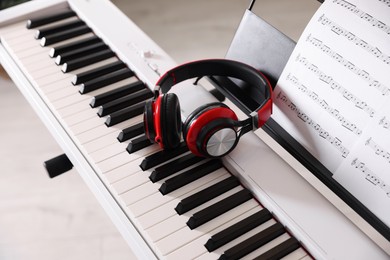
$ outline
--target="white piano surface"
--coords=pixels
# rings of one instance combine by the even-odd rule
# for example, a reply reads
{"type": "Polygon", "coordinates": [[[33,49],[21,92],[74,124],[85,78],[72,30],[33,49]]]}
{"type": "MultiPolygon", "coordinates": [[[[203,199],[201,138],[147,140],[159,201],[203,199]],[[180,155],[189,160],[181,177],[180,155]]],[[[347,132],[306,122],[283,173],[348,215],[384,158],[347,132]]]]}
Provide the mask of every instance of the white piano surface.
{"type": "MultiPolygon", "coordinates": [[[[0,259],[133,259],[134,257],[124,241],[75,171],[53,180],[46,178],[42,165],[43,161],[62,152],[46,129],[16,88],[0,74],[0,116],[2,120],[0,130],[0,164],[1,168],[0,195],[0,259]]],[[[248,1],[212,1],[156,1],[146,1],[113,1],[154,40],[179,63],[189,60],[208,57],[223,57],[248,1]]],[[[273,1],[269,0],[257,5],[256,12],[296,40],[304,26],[318,5],[314,0],[306,0],[294,1],[293,5],[286,0],[273,1]]]]}

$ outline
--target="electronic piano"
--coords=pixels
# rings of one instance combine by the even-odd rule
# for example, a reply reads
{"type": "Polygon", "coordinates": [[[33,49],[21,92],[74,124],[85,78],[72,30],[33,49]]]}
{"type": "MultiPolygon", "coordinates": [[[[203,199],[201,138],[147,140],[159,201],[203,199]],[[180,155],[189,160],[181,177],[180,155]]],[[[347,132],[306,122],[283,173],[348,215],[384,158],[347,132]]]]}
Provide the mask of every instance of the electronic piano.
{"type": "MultiPolygon", "coordinates": [[[[220,160],[199,158],[189,153],[185,144],[173,151],[162,151],[158,146],[150,144],[143,133],[142,114],[145,101],[152,96],[152,90],[160,75],[177,64],[155,43],[109,1],[101,0],[51,0],[29,2],[3,12],[0,21],[0,62],[55,138],[139,259],[360,259],[385,259],[389,256],[375,243],[254,133],[245,135],[234,152],[220,160]]],[[[195,107],[216,99],[202,85],[185,82],[174,88],[181,101],[183,114],[188,115],[195,107]]]]}

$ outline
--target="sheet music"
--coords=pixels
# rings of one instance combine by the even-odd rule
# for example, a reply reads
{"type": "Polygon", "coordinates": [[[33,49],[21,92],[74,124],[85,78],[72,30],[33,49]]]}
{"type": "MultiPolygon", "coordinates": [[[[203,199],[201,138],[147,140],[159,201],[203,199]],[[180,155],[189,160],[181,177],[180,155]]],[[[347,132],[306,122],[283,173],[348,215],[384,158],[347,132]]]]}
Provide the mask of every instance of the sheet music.
{"type": "Polygon", "coordinates": [[[274,93],[275,106],[273,118],[333,173],[333,177],[385,223],[390,227],[390,0],[326,0],[315,14],[302,35],[288,63],[281,76],[274,93]]]}

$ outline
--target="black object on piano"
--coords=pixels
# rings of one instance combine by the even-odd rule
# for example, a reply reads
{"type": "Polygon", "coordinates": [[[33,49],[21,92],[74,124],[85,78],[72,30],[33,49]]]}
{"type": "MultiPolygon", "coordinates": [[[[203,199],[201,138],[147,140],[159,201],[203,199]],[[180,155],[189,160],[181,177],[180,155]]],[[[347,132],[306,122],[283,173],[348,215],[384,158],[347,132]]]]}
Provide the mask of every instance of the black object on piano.
{"type": "Polygon", "coordinates": [[[44,17],[40,18],[32,19],[28,20],[27,23],[26,27],[29,29],[36,28],[36,27],[44,25],[61,20],[67,18],[74,16],[76,16],[75,12],[71,11],[73,10],[67,10],[69,11],[59,13],[44,17]]]}
{"type": "Polygon", "coordinates": [[[69,159],[66,154],[63,154],[51,159],[44,162],[44,166],[47,171],[50,178],[53,178],[62,174],[72,169],[73,165],[69,159]]]}

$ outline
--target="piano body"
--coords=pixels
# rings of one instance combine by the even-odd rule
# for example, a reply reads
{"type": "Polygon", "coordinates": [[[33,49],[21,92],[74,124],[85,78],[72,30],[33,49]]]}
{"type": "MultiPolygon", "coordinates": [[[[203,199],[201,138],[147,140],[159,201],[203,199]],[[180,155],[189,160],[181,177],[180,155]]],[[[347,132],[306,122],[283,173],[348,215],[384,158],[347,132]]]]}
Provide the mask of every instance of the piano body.
{"type": "MultiPolygon", "coordinates": [[[[177,64],[155,43],[109,1],[101,0],[52,0],[30,2],[3,12],[0,21],[0,62],[52,134],[139,259],[217,259],[268,257],[292,259],[388,259],[388,240],[378,246],[302,176],[259,138],[258,132],[244,135],[236,149],[222,160],[202,160],[189,154],[185,146],[172,153],[161,152],[158,147],[147,142],[142,132],[142,109],[160,75],[177,64]],[[27,20],[65,13],[63,20],[27,29],[27,20]],[[62,29],[73,35],[64,40],[59,36],[51,37],[45,28],[66,24],[79,23],[70,29],[62,29]],[[70,49],[77,58],[57,54],[66,45],[71,45],[70,49]],[[102,19],[103,14],[111,20],[102,19]]],[[[180,96],[184,116],[200,105],[216,99],[206,89],[185,81],[173,90],[180,96]]]]}

